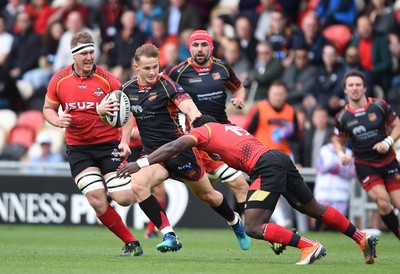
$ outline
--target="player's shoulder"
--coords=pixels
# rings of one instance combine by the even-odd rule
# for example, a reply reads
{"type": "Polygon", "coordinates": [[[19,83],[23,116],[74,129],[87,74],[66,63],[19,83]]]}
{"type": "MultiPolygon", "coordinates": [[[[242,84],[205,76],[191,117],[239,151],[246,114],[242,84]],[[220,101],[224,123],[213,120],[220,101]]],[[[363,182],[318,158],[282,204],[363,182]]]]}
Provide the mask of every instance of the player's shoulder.
{"type": "Polygon", "coordinates": [[[217,65],[220,66],[228,67],[229,66],[227,62],[226,61],[213,56],[212,59],[212,63],[217,65]]]}
{"type": "Polygon", "coordinates": [[[53,80],[54,82],[54,80],[58,81],[64,78],[73,74],[72,65],[71,65],[64,67],[64,68],[57,72],[52,76],[53,80]]]}
{"type": "Polygon", "coordinates": [[[182,72],[184,70],[189,66],[189,58],[175,65],[168,66],[165,70],[164,69],[165,74],[170,75],[178,74],[182,72]]]}
{"type": "Polygon", "coordinates": [[[104,68],[98,65],[96,65],[95,71],[94,73],[101,77],[102,77],[108,80],[113,80],[118,79],[117,77],[110,72],[108,71],[104,68]]]}
{"type": "Polygon", "coordinates": [[[384,99],[380,98],[376,98],[370,97],[367,99],[371,102],[370,103],[379,107],[387,107],[388,104],[384,99]]]}
{"type": "Polygon", "coordinates": [[[130,87],[136,87],[134,86],[138,87],[138,78],[136,77],[134,78],[133,78],[125,82],[121,85],[121,90],[124,91],[130,87]]]}
{"type": "Polygon", "coordinates": [[[335,121],[339,122],[340,124],[341,122],[342,121],[344,116],[345,116],[345,114],[349,113],[348,109],[348,105],[346,105],[340,110],[339,110],[335,116],[335,121]]]}
{"type": "Polygon", "coordinates": [[[179,84],[174,81],[170,76],[165,73],[160,73],[159,75],[159,79],[158,81],[162,83],[165,86],[178,86],[179,84]]]}

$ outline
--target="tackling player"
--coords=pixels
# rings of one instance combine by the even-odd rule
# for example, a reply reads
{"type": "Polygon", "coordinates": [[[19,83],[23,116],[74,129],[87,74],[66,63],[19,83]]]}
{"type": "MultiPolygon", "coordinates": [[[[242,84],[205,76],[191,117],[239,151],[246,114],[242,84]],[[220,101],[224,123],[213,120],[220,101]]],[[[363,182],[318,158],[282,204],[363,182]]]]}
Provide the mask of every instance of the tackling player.
{"type": "Polygon", "coordinates": [[[248,174],[252,182],[246,199],[245,218],[246,233],[252,238],[279,243],[301,249],[302,253],[301,260],[295,264],[301,265],[310,264],[326,254],[325,248],[317,241],[315,242],[299,235],[290,230],[269,221],[280,195],[284,196],[294,208],[307,215],[321,221],[351,238],[358,244],[363,254],[365,263],[370,264],[374,262],[377,238],[362,232],[356,227],[342,214],[332,206],[319,204],[316,200],[288,155],[277,150],[271,150],[263,145],[243,128],[237,126],[217,123],[215,119],[210,116],[204,115],[193,121],[194,130],[174,141],[164,145],[146,157],[142,159],[142,163],[133,162],[123,166],[117,173],[122,179],[134,172],[140,171],[142,167],[170,159],[181,152],[194,147],[205,151],[214,158],[222,160],[231,166],[248,174]]]}
{"type": "MultiPolygon", "coordinates": [[[[245,93],[245,89],[241,82],[237,77],[231,67],[224,61],[216,58],[212,56],[214,46],[213,45],[212,37],[206,30],[196,30],[191,35],[189,39],[188,46],[191,57],[185,61],[173,67],[166,68],[165,72],[187,92],[188,92],[201,113],[213,116],[221,123],[227,124],[231,124],[226,113],[227,89],[232,94],[231,103],[236,107],[240,109],[244,108],[245,93]]],[[[241,215],[244,209],[244,205],[248,189],[248,184],[241,171],[236,170],[230,167],[221,161],[214,161],[207,155],[203,153],[203,160],[210,179],[213,183],[219,179],[231,188],[235,195],[241,215]]]]}

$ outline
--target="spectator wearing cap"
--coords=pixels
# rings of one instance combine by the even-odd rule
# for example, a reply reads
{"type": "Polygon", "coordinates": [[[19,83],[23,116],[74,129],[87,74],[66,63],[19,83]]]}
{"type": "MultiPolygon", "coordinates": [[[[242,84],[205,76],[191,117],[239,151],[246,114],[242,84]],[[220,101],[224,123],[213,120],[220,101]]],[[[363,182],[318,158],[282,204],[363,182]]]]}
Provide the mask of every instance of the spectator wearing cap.
{"type": "MultiPolygon", "coordinates": [[[[37,153],[33,153],[29,156],[28,161],[30,163],[36,163],[40,164],[49,163],[59,163],[64,162],[64,158],[60,153],[52,151],[52,140],[50,134],[46,133],[39,133],[37,140],[37,144],[39,144],[39,149],[37,153]]],[[[34,173],[44,173],[48,174],[57,172],[54,169],[45,167],[33,167],[29,169],[29,172],[34,173]]]]}

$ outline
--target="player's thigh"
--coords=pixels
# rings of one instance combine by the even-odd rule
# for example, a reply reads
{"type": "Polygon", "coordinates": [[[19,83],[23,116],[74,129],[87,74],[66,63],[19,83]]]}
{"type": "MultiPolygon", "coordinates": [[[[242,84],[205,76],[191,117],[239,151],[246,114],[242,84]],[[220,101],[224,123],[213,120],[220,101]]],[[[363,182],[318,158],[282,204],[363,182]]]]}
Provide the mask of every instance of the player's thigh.
{"type": "Polygon", "coordinates": [[[211,199],[216,198],[219,196],[217,191],[214,189],[209,180],[206,174],[204,174],[203,177],[196,181],[189,181],[181,178],[181,179],[191,190],[195,196],[202,200],[207,200],[211,199]]]}
{"type": "Polygon", "coordinates": [[[158,164],[155,164],[141,169],[137,172],[132,174],[131,177],[132,185],[132,189],[137,198],[138,202],[139,202],[147,198],[151,193],[151,189],[156,186],[157,186],[167,179],[169,174],[167,170],[162,166],[158,164]]]}

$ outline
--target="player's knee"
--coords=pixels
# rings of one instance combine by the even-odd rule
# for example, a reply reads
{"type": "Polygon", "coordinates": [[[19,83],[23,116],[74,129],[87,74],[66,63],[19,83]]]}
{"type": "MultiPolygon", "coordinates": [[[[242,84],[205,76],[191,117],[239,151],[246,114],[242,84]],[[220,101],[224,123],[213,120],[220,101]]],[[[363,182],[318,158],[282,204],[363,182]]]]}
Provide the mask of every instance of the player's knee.
{"type": "Polygon", "coordinates": [[[392,208],[389,198],[383,197],[378,197],[378,200],[377,198],[376,203],[381,212],[389,212],[393,209],[392,208]]]}
{"type": "Polygon", "coordinates": [[[211,206],[216,207],[220,205],[222,201],[222,199],[218,196],[216,191],[208,192],[206,192],[198,194],[198,198],[202,201],[210,205],[211,206]]]}
{"type": "Polygon", "coordinates": [[[133,193],[130,194],[132,195],[116,195],[112,196],[112,198],[115,202],[121,206],[128,206],[134,203],[135,201],[133,197],[133,193]]]}
{"type": "Polygon", "coordinates": [[[215,173],[209,174],[210,178],[213,179],[219,179],[224,183],[230,182],[234,180],[239,177],[242,173],[241,171],[234,169],[225,164],[219,168],[215,173]]]}
{"type": "Polygon", "coordinates": [[[86,193],[86,197],[88,201],[91,206],[96,212],[99,216],[100,215],[104,214],[108,207],[108,204],[105,193],[105,192],[104,188],[103,190],[93,190],[86,193]]]}

